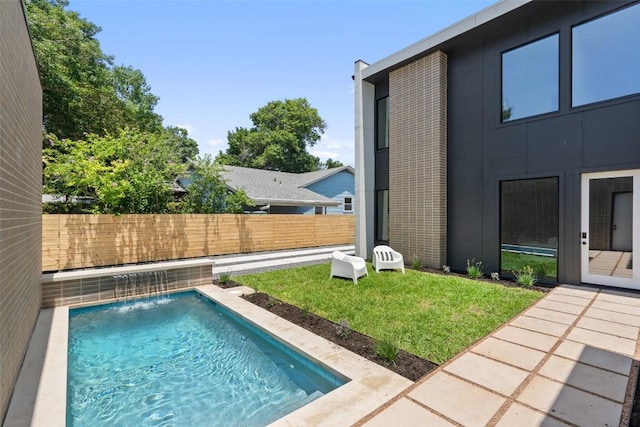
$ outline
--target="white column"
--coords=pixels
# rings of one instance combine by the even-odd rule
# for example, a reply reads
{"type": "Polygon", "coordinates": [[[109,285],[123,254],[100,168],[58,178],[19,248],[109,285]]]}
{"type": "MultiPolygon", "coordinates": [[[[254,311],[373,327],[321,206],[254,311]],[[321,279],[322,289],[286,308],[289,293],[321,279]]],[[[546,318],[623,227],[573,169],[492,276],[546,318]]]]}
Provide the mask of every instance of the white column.
{"type": "Polygon", "coordinates": [[[362,78],[363,71],[369,65],[360,60],[355,63],[354,83],[355,87],[355,193],[356,199],[355,208],[356,222],[355,237],[356,255],[367,259],[372,252],[374,240],[374,222],[375,196],[374,192],[375,170],[374,130],[375,118],[375,86],[362,78]]]}

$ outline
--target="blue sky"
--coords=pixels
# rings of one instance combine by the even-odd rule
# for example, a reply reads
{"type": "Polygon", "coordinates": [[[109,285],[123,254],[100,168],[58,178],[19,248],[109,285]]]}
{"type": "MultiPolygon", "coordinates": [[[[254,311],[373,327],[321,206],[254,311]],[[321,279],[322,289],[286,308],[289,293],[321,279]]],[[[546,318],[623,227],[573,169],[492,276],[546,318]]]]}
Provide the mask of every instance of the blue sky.
{"type": "Polygon", "coordinates": [[[251,127],[249,115],[271,101],[305,97],[328,124],[323,140],[308,150],[324,160],[329,157],[354,166],[354,101],[352,76],[355,61],[359,59],[372,64],[494,3],[486,0],[413,1],[297,0],[281,1],[209,0],[71,0],[67,9],[79,12],[81,16],[103,28],[97,37],[104,53],[115,56],[115,62],[142,70],[154,94],[161,98],[155,110],[164,117],[164,125],[184,126],[199,144],[200,152],[215,155],[226,148],[227,132],[239,127],[251,127]]]}

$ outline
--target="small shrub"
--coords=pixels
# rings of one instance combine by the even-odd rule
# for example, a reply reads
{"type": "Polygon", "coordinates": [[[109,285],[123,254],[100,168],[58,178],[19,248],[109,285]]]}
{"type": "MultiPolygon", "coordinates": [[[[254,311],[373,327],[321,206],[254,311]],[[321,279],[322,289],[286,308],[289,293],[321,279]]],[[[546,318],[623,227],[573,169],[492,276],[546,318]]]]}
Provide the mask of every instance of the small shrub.
{"type": "Polygon", "coordinates": [[[450,273],[451,269],[450,271],[450,266],[448,265],[443,265],[442,267],[444,274],[446,274],[450,273]]]}
{"type": "Polygon", "coordinates": [[[498,272],[493,272],[492,271],[491,276],[492,279],[497,281],[500,280],[500,277],[498,272]]]}
{"type": "Polygon", "coordinates": [[[376,354],[383,359],[395,365],[395,361],[399,353],[399,348],[394,342],[389,339],[376,340],[376,354]]]}
{"type": "Polygon", "coordinates": [[[308,319],[309,316],[311,312],[311,305],[308,303],[307,303],[303,305],[302,309],[302,313],[305,320],[308,319]]]}
{"type": "Polygon", "coordinates": [[[269,308],[273,308],[276,304],[277,306],[277,299],[272,296],[270,296],[268,297],[267,306],[269,308]]]}
{"type": "Polygon", "coordinates": [[[423,265],[419,258],[416,256],[414,256],[411,263],[413,269],[418,270],[420,270],[421,269],[423,265]]]}
{"type": "Polygon", "coordinates": [[[467,259],[467,273],[469,278],[473,279],[477,279],[482,277],[483,275],[482,266],[482,262],[480,261],[476,262],[474,257],[472,260],[467,259]]]}
{"type": "Polygon", "coordinates": [[[352,331],[349,321],[345,318],[343,317],[340,321],[335,327],[336,327],[336,335],[341,338],[345,338],[349,336],[352,331]]]}
{"type": "Polygon", "coordinates": [[[517,270],[513,272],[516,278],[516,281],[521,285],[527,287],[531,287],[537,282],[537,278],[532,267],[526,264],[521,270],[517,270]]]}
{"type": "Polygon", "coordinates": [[[229,273],[220,273],[218,279],[219,282],[226,285],[230,280],[231,276],[229,273]]]}

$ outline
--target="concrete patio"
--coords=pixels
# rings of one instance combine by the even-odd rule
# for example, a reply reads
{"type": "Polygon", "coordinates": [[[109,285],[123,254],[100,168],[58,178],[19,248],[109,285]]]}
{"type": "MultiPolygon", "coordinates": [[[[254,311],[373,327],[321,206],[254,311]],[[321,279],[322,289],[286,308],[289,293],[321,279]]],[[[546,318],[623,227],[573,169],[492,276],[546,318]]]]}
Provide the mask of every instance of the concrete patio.
{"type": "Polygon", "coordinates": [[[593,426],[610,426],[627,425],[633,393],[627,398],[627,390],[634,391],[638,368],[638,336],[640,324],[640,294],[608,289],[562,285],[556,288],[526,311],[425,377],[357,424],[369,427],[394,425],[411,426],[564,426],[568,425],[593,426]],[[623,411],[626,402],[629,411],[623,411]]]}

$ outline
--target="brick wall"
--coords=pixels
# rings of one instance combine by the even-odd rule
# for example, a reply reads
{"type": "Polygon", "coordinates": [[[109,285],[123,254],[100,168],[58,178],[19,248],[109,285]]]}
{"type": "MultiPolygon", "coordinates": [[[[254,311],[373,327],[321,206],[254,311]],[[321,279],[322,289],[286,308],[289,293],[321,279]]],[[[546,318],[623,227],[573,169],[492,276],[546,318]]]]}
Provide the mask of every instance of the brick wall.
{"type": "Polygon", "coordinates": [[[389,192],[390,203],[389,218],[389,244],[403,254],[407,262],[417,257],[425,265],[439,269],[446,261],[447,205],[447,57],[445,53],[438,51],[391,72],[389,76],[389,192]]]}
{"type": "Polygon", "coordinates": [[[40,308],[41,222],[41,152],[42,92],[21,0],[1,0],[0,5],[0,420],[4,419],[13,388],[40,308]]]}

